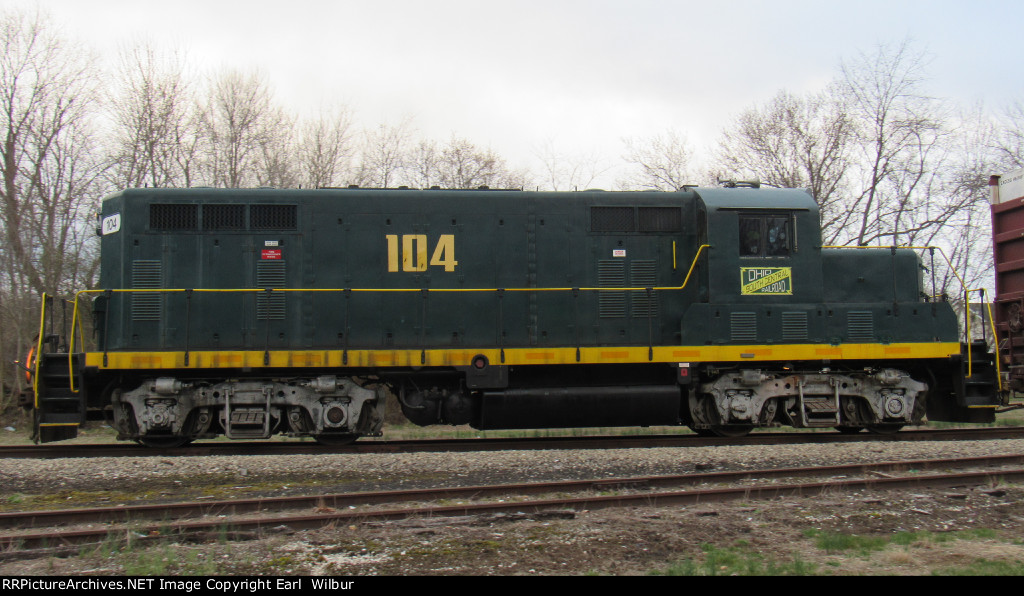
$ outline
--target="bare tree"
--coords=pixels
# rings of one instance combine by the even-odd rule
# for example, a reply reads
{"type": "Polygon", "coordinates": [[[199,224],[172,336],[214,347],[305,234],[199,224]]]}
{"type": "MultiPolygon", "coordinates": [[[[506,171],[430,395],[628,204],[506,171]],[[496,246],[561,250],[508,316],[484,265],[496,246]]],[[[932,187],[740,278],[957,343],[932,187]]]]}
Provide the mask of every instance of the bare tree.
{"type": "Polygon", "coordinates": [[[296,144],[292,130],[292,120],[280,110],[275,110],[268,119],[266,133],[259,147],[257,166],[255,173],[256,181],[258,186],[282,188],[294,188],[300,185],[301,177],[300,165],[295,158],[297,151],[296,144]]]}
{"type": "Polygon", "coordinates": [[[748,176],[756,178],[765,185],[783,188],[808,188],[821,208],[823,233],[827,237],[832,236],[842,209],[839,205],[844,189],[844,176],[849,166],[853,128],[845,110],[831,91],[800,97],[782,91],[763,108],[755,107],[743,112],[729,129],[724,131],[719,143],[717,166],[737,176],[748,176]]]}
{"type": "Polygon", "coordinates": [[[216,186],[235,188],[260,184],[278,184],[292,180],[282,153],[288,151],[290,123],[282,111],[274,107],[271,90],[263,76],[255,72],[246,74],[231,70],[222,73],[213,82],[203,119],[206,148],[205,177],[216,186]]]}
{"type": "Polygon", "coordinates": [[[719,168],[750,173],[769,186],[809,188],[821,206],[824,244],[938,246],[949,256],[952,268],[939,257],[935,264],[936,292],[962,299],[961,278],[970,286],[982,283],[992,266],[987,243],[978,241],[988,233],[986,186],[991,160],[991,136],[979,109],[974,114],[960,115],[958,124],[943,103],[925,93],[927,54],[914,50],[908,41],[893,47],[882,46],[843,64],[842,77],[823,92],[797,96],[782,91],[765,106],[748,109],[723,133],[717,157],[719,168]]]}
{"type": "Polygon", "coordinates": [[[336,108],[332,110],[323,110],[313,119],[306,121],[300,126],[299,139],[296,151],[302,183],[311,188],[329,187],[341,184],[349,174],[354,151],[351,132],[352,122],[350,112],[344,108],[336,108]]]}
{"type": "Polygon", "coordinates": [[[406,154],[406,171],[404,179],[408,181],[410,186],[421,188],[427,188],[440,187],[440,169],[441,151],[435,141],[421,140],[406,154]]]}
{"type": "Polygon", "coordinates": [[[914,202],[919,205],[929,200],[921,195],[931,186],[919,184],[934,170],[931,163],[936,156],[934,149],[945,133],[942,127],[943,107],[939,101],[925,94],[922,87],[926,78],[927,55],[923,52],[914,50],[908,40],[893,48],[881,46],[872,54],[859,54],[857,59],[843,64],[842,93],[856,130],[854,152],[856,172],[853,172],[851,197],[839,226],[859,245],[889,237],[891,243],[898,243],[904,215],[914,202]]]}
{"type": "Polygon", "coordinates": [[[555,148],[553,140],[549,139],[533,153],[543,164],[545,180],[543,184],[553,191],[572,189],[576,190],[590,188],[598,177],[607,172],[611,168],[594,152],[584,155],[569,155],[555,148]]]}
{"type": "Polygon", "coordinates": [[[361,186],[368,186],[386,188],[397,184],[407,166],[407,153],[411,138],[411,121],[406,119],[395,125],[382,124],[364,132],[360,160],[355,179],[355,183],[361,186]]]}
{"type": "Polygon", "coordinates": [[[17,390],[21,375],[12,375],[9,364],[30,340],[37,324],[38,298],[42,292],[65,297],[76,288],[94,283],[95,264],[88,211],[101,188],[98,181],[101,169],[88,121],[95,106],[93,82],[97,79],[88,53],[58,36],[44,15],[0,11],[0,120],[0,220],[4,241],[0,251],[0,323],[4,330],[0,344],[0,382],[17,390]]]}
{"type": "Polygon", "coordinates": [[[1004,171],[1024,167],[1024,100],[1018,99],[1003,110],[995,125],[995,132],[989,146],[994,153],[994,160],[1004,171]]]}
{"type": "Polygon", "coordinates": [[[467,140],[453,136],[440,151],[440,157],[437,163],[437,175],[441,186],[445,188],[466,189],[482,187],[501,188],[521,188],[526,184],[527,176],[524,172],[517,171],[508,167],[504,159],[490,149],[481,149],[467,140]]]}
{"type": "Polygon", "coordinates": [[[109,177],[115,187],[168,186],[187,186],[191,180],[195,153],[198,148],[198,117],[193,89],[186,77],[184,59],[179,51],[162,54],[147,43],[122,50],[118,74],[119,89],[111,103],[113,126],[111,143],[114,151],[109,177]]]}
{"type": "Polygon", "coordinates": [[[625,179],[618,182],[621,188],[668,190],[675,190],[693,182],[691,169],[692,151],[685,136],[678,132],[670,130],[663,134],[646,139],[627,138],[623,140],[626,147],[625,161],[636,169],[625,179]]]}
{"type": "Polygon", "coordinates": [[[783,91],[763,108],[755,107],[743,113],[723,134],[717,157],[720,165],[732,170],[748,170],[765,184],[782,187],[807,187],[821,206],[824,244],[905,244],[938,237],[957,213],[975,200],[969,195],[948,193],[947,169],[953,157],[950,129],[943,125],[950,116],[942,102],[925,94],[926,53],[915,51],[908,41],[894,47],[882,46],[842,65],[842,77],[824,92],[798,97],[783,91]]]}
{"type": "Polygon", "coordinates": [[[405,179],[410,185],[425,188],[436,187],[462,189],[469,189],[482,187],[499,188],[522,188],[527,183],[528,175],[524,172],[510,168],[500,156],[492,150],[479,148],[467,140],[453,135],[445,145],[441,146],[431,141],[421,141],[407,154],[405,179]]]}

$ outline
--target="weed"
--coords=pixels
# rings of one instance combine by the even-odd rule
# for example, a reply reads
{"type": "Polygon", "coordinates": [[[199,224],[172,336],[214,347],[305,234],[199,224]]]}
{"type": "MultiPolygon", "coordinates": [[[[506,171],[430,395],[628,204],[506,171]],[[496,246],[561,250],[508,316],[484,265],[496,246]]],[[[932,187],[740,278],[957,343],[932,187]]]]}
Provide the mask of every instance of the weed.
{"type": "Polygon", "coordinates": [[[702,547],[703,555],[702,560],[686,559],[673,564],[661,571],[652,572],[652,575],[685,576],[776,576],[781,575],[798,576],[815,574],[817,566],[797,558],[787,562],[781,562],[771,558],[765,558],[763,553],[749,550],[745,546],[722,549],[704,543],[702,547]]]}
{"type": "Polygon", "coordinates": [[[1024,562],[1017,560],[1009,561],[978,559],[969,565],[961,567],[944,568],[933,572],[933,575],[950,576],[1020,576],[1024,575],[1024,562]]]}
{"type": "Polygon", "coordinates": [[[884,537],[863,536],[813,530],[808,531],[804,530],[804,535],[809,538],[813,538],[817,546],[829,553],[836,553],[854,550],[861,554],[866,555],[873,551],[883,550],[889,543],[889,539],[884,537]]]}
{"type": "Polygon", "coordinates": [[[864,536],[831,532],[824,532],[814,529],[804,530],[803,535],[808,538],[813,539],[818,547],[829,553],[835,553],[849,551],[855,551],[862,555],[866,555],[871,552],[883,550],[890,544],[907,547],[920,543],[931,543],[940,544],[956,540],[993,539],[999,536],[994,530],[985,528],[979,528],[959,531],[938,533],[926,531],[910,532],[904,531],[898,532],[890,536],[864,536]]]}
{"type": "Polygon", "coordinates": [[[184,549],[180,547],[167,545],[142,550],[124,564],[124,573],[129,576],[186,575],[216,575],[219,571],[216,563],[205,559],[205,555],[193,549],[184,549]]]}

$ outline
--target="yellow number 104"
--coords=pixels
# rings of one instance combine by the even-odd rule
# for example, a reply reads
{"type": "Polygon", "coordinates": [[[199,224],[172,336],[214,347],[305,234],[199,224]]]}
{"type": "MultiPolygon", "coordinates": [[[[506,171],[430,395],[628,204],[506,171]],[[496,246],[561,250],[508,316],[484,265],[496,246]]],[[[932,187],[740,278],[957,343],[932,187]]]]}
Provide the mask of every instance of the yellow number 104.
{"type": "Polygon", "coordinates": [[[428,262],[427,256],[429,247],[426,235],[422,234],[401,235],[401,246],[398,235],[386,235],[388,272],[399,272],[399,261],[401,261],[401,271],[408,272],[417,272],[426,271],[428,266],[442,266],[446,272],[453,272],[458,263],[454,258],[454,235],[441,235],[428,262]]]}

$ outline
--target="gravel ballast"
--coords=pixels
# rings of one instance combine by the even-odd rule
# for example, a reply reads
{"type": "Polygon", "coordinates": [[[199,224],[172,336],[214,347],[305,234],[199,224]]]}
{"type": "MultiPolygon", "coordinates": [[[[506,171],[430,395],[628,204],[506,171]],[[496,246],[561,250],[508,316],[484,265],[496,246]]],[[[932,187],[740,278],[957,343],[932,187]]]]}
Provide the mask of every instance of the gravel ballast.
{"type": "MultiPolygon", "coordinates": [[[[567,518],[471,516],[333,525],[303,532],[277,527],[249,540],[220,540],[194,544],[177,541],[113,549],[98,546],[73,556],[0,561],[0,575],[394,575],[636,575],[659,573],[734,575],[918,575],[956,573],[1011,574],[1019,571],[1024,551],[1018,540],[1024,528],[1024,488],[1003,484],[998,491],[969,488],[954,490],[917,489],[904,491],[841,490],[814,496],[687,506],[643,506],[577,511],[567,518]],[[836,536],[876,546],[842,550],[821,540],[836,536]]],[[[92,458],[37,460],[0,460],[3,503],[7,511],[42,508],[398,489],[828,465],[1024,453],[1024,440],[904,442],[883,441],[866,443],[441,453],[92,458]]]]}
{"type": "Polygon", "coordinates": [[[954,457],[967,457],[1024,452],[1024,440],[966,441],[847,443],[764,446],[728,446],[633,449],[380,454],[327,454],[323,455],[78,458],[38,460],[16,459],[0,461],[0,481],[6,494],[62,490],[81,491],[144,489],[146,483],[180,483],[183,489],[208,482],[251,483],[260,480],[287,479],[298,485],[313,483],[335,485],[344,490],[375,490],[516,482],[674,474],[698,471],[794,467],[954,457]]]}

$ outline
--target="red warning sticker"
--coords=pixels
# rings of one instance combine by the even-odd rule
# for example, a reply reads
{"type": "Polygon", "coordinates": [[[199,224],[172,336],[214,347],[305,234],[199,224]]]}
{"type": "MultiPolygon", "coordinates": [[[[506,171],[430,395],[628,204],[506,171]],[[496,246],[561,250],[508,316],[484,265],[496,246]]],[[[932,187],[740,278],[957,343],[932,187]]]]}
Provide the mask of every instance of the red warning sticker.
{"type": "Polygon", "coordinates": [[[261,249],[261,260],[280,260],[282,257],[282,249],[261,249]]]}

